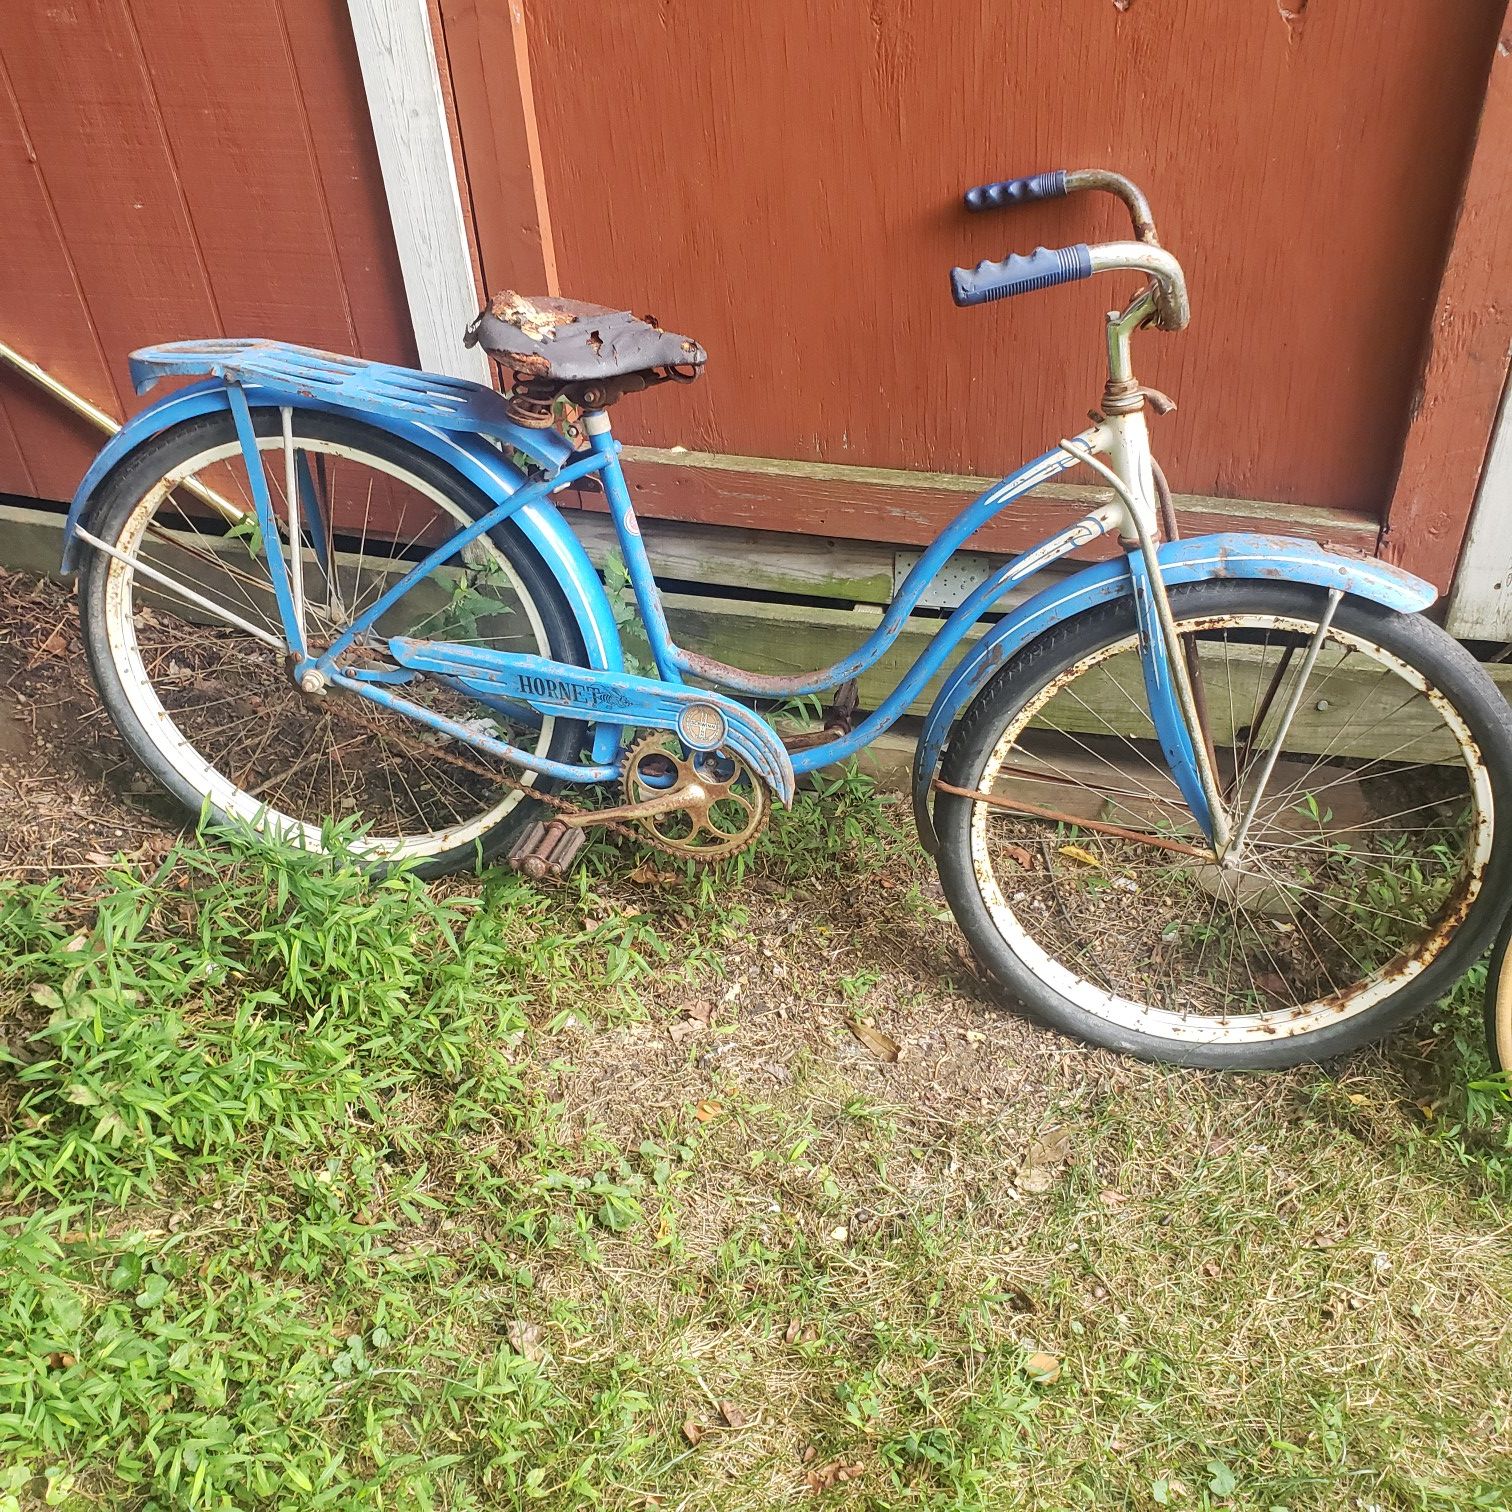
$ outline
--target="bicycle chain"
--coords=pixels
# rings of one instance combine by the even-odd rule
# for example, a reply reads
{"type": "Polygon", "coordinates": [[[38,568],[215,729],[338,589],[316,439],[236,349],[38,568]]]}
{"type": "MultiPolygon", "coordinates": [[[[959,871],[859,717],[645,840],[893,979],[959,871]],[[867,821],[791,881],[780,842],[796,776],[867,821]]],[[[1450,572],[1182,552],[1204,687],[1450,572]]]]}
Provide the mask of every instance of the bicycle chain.
{"type": "MultiPolygon", "coordinates": [[[[338,703],[326,702],[326,710],[351,723],[363,726],[383,739],[422,751],[427,756],[437,756],[453,765],[520,792],[563,815],[592,815],[593,810],[541,789],[498,768],[489,767],[457,752],[423,744],[381,726],[370,716],[338,703]]],[[[618,820],[591,820],[596,826],[680,860],[697,859],[696,854],[665,841],[645,828],[618,820]]],[[[724,854],[720,859],[725,860],[749,847],[762,833],[759,828],[743,845],[724,854]]]]}

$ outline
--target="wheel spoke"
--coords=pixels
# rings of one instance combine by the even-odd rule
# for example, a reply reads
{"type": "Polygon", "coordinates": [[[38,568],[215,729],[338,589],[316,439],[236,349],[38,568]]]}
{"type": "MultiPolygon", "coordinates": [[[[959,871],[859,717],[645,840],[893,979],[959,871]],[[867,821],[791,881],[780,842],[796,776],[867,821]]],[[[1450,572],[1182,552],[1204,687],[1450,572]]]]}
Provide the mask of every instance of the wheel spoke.
{"type": "MultiPolygon", "coordinates": [[[[403,463],[358,445],[364,428],[349,424],[354,439],[328,440],[297,412],[272,410],[254,416],[279,532],[275,540],[242,539],[174,494],[183,479],[208,476],[227,499],[248,496],[244,459],[227,422],[224,438],[181,457],[163,484],[128,503],[101,547],[118,591],[107,607],[104,630],[128,706],[187,803],[208,797],[214,811],[312,840],[328,819],[356,821],[363,847],[377,856],[463,852],[516,809],[522,795],[493,759],[361,697],[334,689],[313,697],[294,687],[275,619],[268,552],[283,554],[308,645],[317,655],[361,608],[370,607],[417,550],[470,522],[473,514],[403,463]],[[306,572],[305,553],[313,550],[327,565],[319,579],[306,572]]],[[[469,550],[469,561],[486,574],[489,598],[458,619],[451,584],[434,578],[411,591],[385,617],[385,636],[358,641],[342,664],[353,667],[388,666],[384,639],[422,627],[432,636],[481,646],[498,643],[546,657],[555,655],[543,615],[510,557],[490,535],[469,550]]],[[[550,750],[559,722],[550,719],[520,726],[443,684],[420,678],[405,684],[406,700],[465,728],[476,722],[527,750],[550,750]]]]}
{"type": "MultiPolygon", "coordinates": [[[[978,889],[1001,947],[972,938],[992,961],[996,949],[1092,1017],[1176,1042],[1268,1046],[1293,1057],[1302,1040],[1386,999],[1436,956],[1438,920],[1454,918],[1485,836],[1475,818],[1490,797],[1478,744],[1447,700],[1432,701],[1413,681],[1428,672],[1363,632],[1341,596],[1316,596],[1314,613],[1182,611],[1193,590],[1174,595],[1180,632],[1206,687],[1207,724],[1237,818],[1236,849],[1223,865],[1186,837],[1200,833],[1151,751],[1158,748],[1149,712],[1129,692],[1143,685],[1133,629],[1085,646],[1047,675],[1014,709],[1004,703],[972,782],[937,782],[942,804],[965,800],[970,866],[946,869],[951,886],[978,889]],[[1356,698],[1321,727],[1310,711],[1324,693],[1336,704],[1356,698]]],[[[1246,603],[1273,592],[1296,603],[1296,591],[1253,586],[1246,603]]]]}

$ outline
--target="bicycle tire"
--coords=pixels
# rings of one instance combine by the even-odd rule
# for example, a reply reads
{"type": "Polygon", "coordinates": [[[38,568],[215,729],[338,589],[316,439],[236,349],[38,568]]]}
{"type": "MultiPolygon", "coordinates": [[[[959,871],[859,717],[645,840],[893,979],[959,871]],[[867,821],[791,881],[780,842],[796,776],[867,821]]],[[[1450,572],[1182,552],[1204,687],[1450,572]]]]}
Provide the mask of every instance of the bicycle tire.
{"type": "MultiPolygon", "coordinates": [[[[122,573],[122,565],[104,553],[87,548],[78,583],[80,620],[88,667],[105,708],[136,759],[192,815],[207,811],[212,820],[248,819],[246,812],[231,814],[169,754],[144,719],[127,688],[119,645],[113,643],[106,594],[112,575],[122,573]]],[[[159,434],[125,457],[101,484],[88,512],[87,529],[113,546],[151,491],[184,465],[236,442],[230,414],[219,413],[190,419],[159,434]]],[[[321,411],[296,412],[300,438],[337,447],[435,491],[470,519],[478,519],[494,505],[482,492],[426,450],[356,419],[321,411]]],[[[539,619],[550,656],[567,664],[586,665],[584,642],[568,601],[540,553],[517,526],[506,520],[488,534],[515,574],[539,619]]],[[[433,877],[496,858],[545,807],[525,796],[513,801],[505,795],[500,818],[461,843],[403,854],[406,861],[420,876],[433,877]]],[[[550,731],[548,757],[570,762],[582,748],[585,730],[580,722],[557,720],[550,731]]],[[[261,439],[281,434],[279,410],[254,410],[254,429],[261,439]]],[[[551,780],[515,771],[543,793],[553,790],[551,780]]],[[[369,858],[380,868],[401,854],[396,850],[369,858]]],[[[252,818],[253,828],[268,829],[272,821],[252,818]]]]}

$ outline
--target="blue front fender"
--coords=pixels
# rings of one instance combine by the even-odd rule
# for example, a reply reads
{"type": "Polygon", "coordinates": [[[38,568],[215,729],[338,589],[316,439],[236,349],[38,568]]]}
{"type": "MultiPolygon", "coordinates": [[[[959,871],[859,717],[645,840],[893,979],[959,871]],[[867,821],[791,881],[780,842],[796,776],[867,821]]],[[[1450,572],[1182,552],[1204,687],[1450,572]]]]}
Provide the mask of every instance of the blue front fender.
{"type": "MultiPolygon", "coordinates": [[[[1132,595],[1133,585],[1128,560],[1122,557],[1086,569],[1040,592],[997,623],[958,664],[940,690],[927,716],[917,748],[913,771],[913,807],[922,843],[931,855],[939,849],[928,800],[944,745],[955,721],[978,691],[1028,643],[1054,626],[1107,601],[1132,595]]],[[[1376,560],[1339,556],[1302,539],[1251,533],[1217,533],[1168,543],[1158,548],[1163,580],[1168,586],[1208,579],[1268,579],[1337,589],[1403,612],[1421,611],[1434,601],[1437,590],[1421,579],[1376,560]]]]}
{"type": "MultiPolygon", "coordinates": [[[[590,667],[617,672],[624,667],[622,644],[603,586],[575,534],[557,509],[544,500],[521,507],[511,518],[540,553],[561,588],[582,631],[590,667]]],[[[252,408],[285,406],[346,414],[426,450],[481,490],[491,502],[502,502],[525,485],[525,476],[496,447],[475,434],[432,427],[388,415],[348,410],[290,389],[248,383],[243,386],[252,408]]],[[[138,413],[110,440],[95,459],[76,492],[65,523],[63,570],[74,571],[78,562],[77,528],[86,516],[98,488],[114,467],[142,444],[182,421],[230,407],[224,382],[217,378],[181,389],[138,413]]],[[[574,453],[568,443],[553,432],[520,428],[503,439],[547,468],[557,468],[574,453]]]]}

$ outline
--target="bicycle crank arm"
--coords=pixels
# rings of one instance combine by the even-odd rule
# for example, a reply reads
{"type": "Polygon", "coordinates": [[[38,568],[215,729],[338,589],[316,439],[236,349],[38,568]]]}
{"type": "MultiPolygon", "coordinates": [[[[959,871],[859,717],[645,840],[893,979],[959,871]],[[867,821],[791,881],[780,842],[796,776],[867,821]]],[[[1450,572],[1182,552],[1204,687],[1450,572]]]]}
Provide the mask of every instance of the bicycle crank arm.
{"type": "Polygon", "coordinates": [[[686,747],[700,751],[725,750],[743,760],[785,806],[791,805],[796,785],[791,760],[776,733],[752,711],[723,694],[618,671],[589,669],[530,654],[505,652],[460,643],[428,641],[397,637],[387,642],[390,655],[403,667],[453,680],[483,700],[502,699],[527,706],[542,715],[673,732],[686,747]]]}
{"type": "Polygon", "coordinates": [[[707,803],[709,796],[700,784],[692,784],[643,801],[594,810],[584,810],[560,814],[559,822],[571,828],[584,828],[597,824],[616,822],[631,822],[665,813],[698,809],[707,803]]]}

